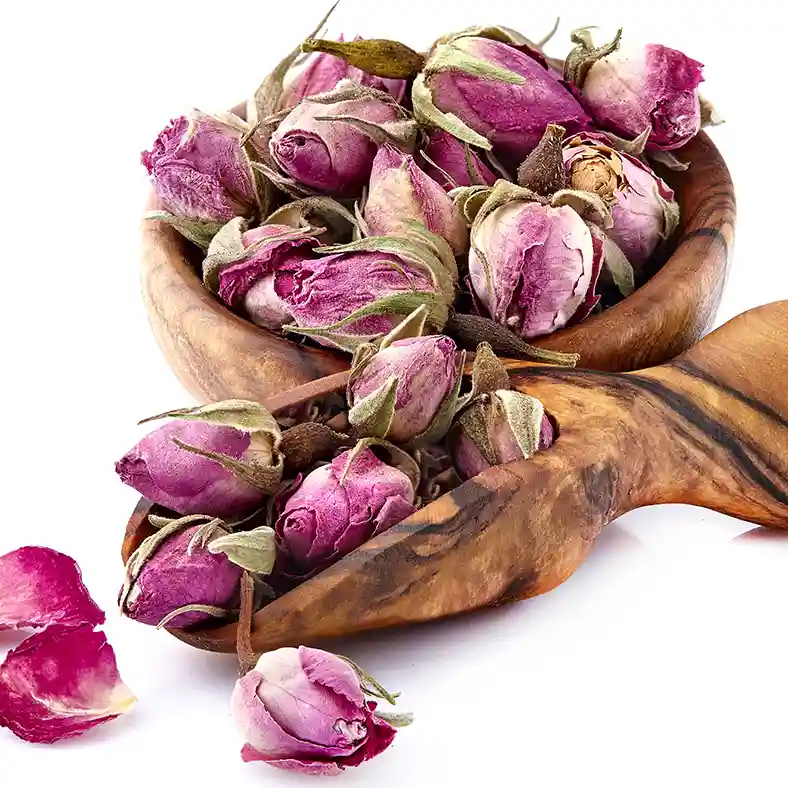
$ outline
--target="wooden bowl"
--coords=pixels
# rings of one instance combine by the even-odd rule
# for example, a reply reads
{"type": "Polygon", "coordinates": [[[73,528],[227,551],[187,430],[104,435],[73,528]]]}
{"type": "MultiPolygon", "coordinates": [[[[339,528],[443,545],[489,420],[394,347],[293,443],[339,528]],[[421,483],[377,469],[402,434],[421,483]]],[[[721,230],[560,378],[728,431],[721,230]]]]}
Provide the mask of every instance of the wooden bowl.
{"type": "MultiPolygon", "coordinates": [[[[730,173],[718,151],[705,133],[700,134],[680,152],[692,164],[686,172],[660,172],[676,192],[682,211],[682,222],[672,241],[673,251],[663,268],[641,288],[614,307],[579,324],[534,341],[539,347],[580,353],[580,366],[595,370],[626,371],[656,365],[681,354],[709,330],[717,311],[730,262],[734,237],[735,203],[730,173]]],[[[300,344],[267,331],[232,313],[203,286],[198,274],[199,253],[164,223],[145,221],[142,230],[142,289],[152,329],[172,369],[189,392],[201,401],[213,401],[233,397],[260,400],[319,377],[347,369],[349,357],[336,352],[300,344]]],[[[160,208],[153,195],[147,209],[160,208]]]]}

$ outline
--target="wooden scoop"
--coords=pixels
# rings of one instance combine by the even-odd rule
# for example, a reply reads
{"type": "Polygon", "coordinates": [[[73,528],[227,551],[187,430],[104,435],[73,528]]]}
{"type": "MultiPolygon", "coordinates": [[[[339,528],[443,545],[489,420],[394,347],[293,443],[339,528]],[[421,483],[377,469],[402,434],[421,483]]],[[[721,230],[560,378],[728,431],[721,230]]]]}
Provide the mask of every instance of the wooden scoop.
{"type": "MultiPolygon", "coordinates": [[[[513,386],[541,399],[559,427],[555,445],[531,458],[488,470],[409,517],[310,580],[266,606],[253,617],[252,645],[257,652],[375,629],[430,620],[546,593],[567,579],[584,560],[604,526],[630,509],[658,503],[687,503],[706,507],[762,525],[788,529],[788,300],[741,314],[669,364],[639,372],[618,374],[510,362],[513,386]]],[[[196,632],[172,631],[182,640],[205,650],[235,651],[237,624],[196,632]]],[[[344,372],[268,400],[278,408],[341,386],[344,372]]],[[[151,503],[143,499],[129,523],[123,549],[124,560],[150,531],[146,519],[151,503]]]]}

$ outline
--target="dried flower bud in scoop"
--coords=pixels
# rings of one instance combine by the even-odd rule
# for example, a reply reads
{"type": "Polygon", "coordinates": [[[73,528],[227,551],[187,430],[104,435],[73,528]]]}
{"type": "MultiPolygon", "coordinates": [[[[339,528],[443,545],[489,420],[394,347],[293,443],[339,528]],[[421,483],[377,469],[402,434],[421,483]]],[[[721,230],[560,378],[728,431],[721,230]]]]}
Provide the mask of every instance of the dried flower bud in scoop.
{"type": "MultiPolygon", "coordinates": [[[[520,197],[517,187],[500,181],[498,186],[479,212],[472,228],[469,261],[470,282],[477,301],[492,319],[524,338],[545,335],[587,316],[598,300],[594,290],[602,261],[602,243],[576,211],[568,205],[545,204],[520,197]],[[511,192],[512,200],[505,192],[511,192]]],[[[606,211],[599,198],[594,197],[600,210],[606,211]]]]}
{"type": "MultiPolygon", "coordinates": [[[[396,101],[401,103],[406,90],[406,80],[379,78],[349,64],[341,58],[324,52],[311,52],[290,68],[285,76],[282,96],[280,101],[282,108],[292,108],[305,98],[330,91],[345,78],[355,83],[389,93],[396,101]]],[[[338,41],[343,42],[345,36],[340,35],[338,41]]],[[[358,41],[362,38],[357,36],[353,40],[358,41]]]]}
{"type": "Polygon", "coordinates": [[[366,699],[364,686],[354,666],[332,653],[302,646],[295,648],[283,648],[263,654],[254,668],[237,682],[232,699],[232,715],[245,741],[241,754],[244,762],[261,761],[285,770],[314,775],[336,775],[349,766],[357,766],[379,754],[390,745],[396,734],[395,728],[375,713],[376,704],[366,699]]]}
{"type": "Polygon", "coordinates": [[[181,514],[204,514],[226,518],[245,514],[259,506],[267,495],[274,493],[281,479],[283,463],[278,447],[281,434],[275,419],[259,404],[239,400],[229,400],[224,402],[166,413],[153,418],[171,417],[175,419],[150,433],[116,463],[116,471],[124,482],[155,503],[181,514]]]}
{"type": "Polygon", "coordinates": [[[80,735],[127,712],[137,700],[119,676],[114,653],[103,632],[94,632],[91,624],[74,627],[52,624],[43,631],[33,635],[9,653],[0,669],[0,726],[8,728],[19,738],[35,743],[50,743],[80,735]]]}
{"type": "Polygon", "coordinates": [[[32,546],[21,548],[0,557],[0,630],[29,627],[39,628],[55,624],[74,626],[81,624],[100,625],[105,621],[104,613],[93,600],[83,582],[78,565],[72,558],[49,548],[32,546]]]}
{"type": "Polygon", "coordinates": [[[483,395],[470,404],[459,416],[450,436],[450,442],[454,464],[463,478],[468,479],[491,467],[524,458],[529,458],[537,451],[549,447],[553,441],[553,428],[539,399],[514,391],[505,389],[483,395]]]}
{"type": "Polygon", "coordinates": [[[253,216],[257,209],[254,175],[241,142],[246,131],[244,122],[233,116],[219,118],[195,111],[191,118],[179,117],[160,133],[151,150],[142,153],[142,162],[150,175],[158,198],[167,209],[176,215],[206,222],[223,224],[236,216],[253,216]]]}
{"type": "Polygon", "coordinates": [[[294,576],[308,576],[332,564],[373,537],[406,518],[416,510],[414,504],[416,483],[403,471],[380,460],[371,449],[345,451],[328,464],[320,467],[306,476],[284,505],[275,527],[285,573],[294,576]]]}
{"type": "Polygon", "coordinates": [[[387,139],[414,139],[415,123],[406,120],[405,111],[387,94],[343,80],[332,92],[306,98],[283,119],[271,136],[270,151],[278,166],[298,184],[324,193],[345,197],[354,197],[360,195],[369,178],[378,144],[387,139]]]}
{"type": "Polygon", "coordinates": [[[416,165],[413,157],[400,151],[387,143],[379,148],[374,160],[369,187],[369,193],[364,210],[364,219],[372,235],[393,235],[408,234],[404,220],[419,221],[432,232],[444,238],[458,257],[468,250],[468,230],[465,222],[452,200],[438,184],[416,165]]]}
{"type": "Polygon", "coordinates": [[[352,352],[361,344],[383,336],[421,305],[428,309],[427,325],[433,330],[440,330],[448,317],[448,306],[453,302],[457,277],[456,262],[446,242],[417,225],[412,239],[393,237],[371,237],[342,246],[318,248],[319,256],[305,262],[294,272],[280,271],[274,275],[274,291],[294,319],[294,325],[285,326],[285,331],[306,335],[323,344],[352,352]]]}
{"type": "Polygon", "coordinates": [[[679,218],[679,207],[669,186],[639,159],[614,149],[603,136],[581,134],[567,141],[564,147],[564,159],[571,188],[595,193],[609,204],[614,224],[607,231],[607,237],[614,242],[630,264],[636,268],[646,262],[662,241],[669,237],[677,226],[679,218]]]}
{"type": "Polygon", "coordinates": [[[703,65],[677,50],[657,44],[651,44],[625,51],[619,50],[620,33],[610,44],[594,49],[588,30],[575,31],[573,39],[578,45],[566,61],[566,77],[580,90],[584,105],[598,125],[628,140],[632,140],[649,130],[646,149],[668,151],[681,147],[696,135],[701,127],[701,106],[697,88],[703,80],[703,65]]]}
{"type": "Polygon", "coordinates": [[[483,185],[491,186],[498,180],[496,176],[469,145],[461,141],[445,130],[437,129],[429,133],[429,140],[423,151],[421,166],[428,175],[441,185],[445,191],[464,186],[483,185]]]}
{"type": "Polygon", "coordinates": [[[572,94],[546,66],[539,55],[524,47],[517,48],[501,41],[465,34],[460,34],[437,44],[432,51],[421,74],[416,78],[413,88],[413,106],[418,119],[448,131],[461,140],[488,150],[492,148],[507,162],[519,163],[537,145],[548,123],[559,124],[572,133],[591,127],[588,116],[572,94]]]}
{"type": "MultiPolygon", "coordinates": [[[[242,533],[230,535],[221,521],[197,515],[176,520],[157,522],[162,528],[145,540],[129,558],[126,568],[126,576],[119,602],[121,610],[127,617],[147,625],[181,628],[229,616],[232,609],[236,607],[242,566],[231,559],[229,552],[234,538],[241,537],[242,533]]],[[[260,569],[270,572],[274,559],[273,533],[265,528],[267,540],[260,542],[260,569]]],[[[243,533],[246,540],[255,538],[243,533]]]]}
{"type": "Polygon", "coordinates": [[[414,442],[433,443],[443,438],[448,430],[456,409],[465,354],[459,351],[453,340],[445,336],[420,336],[426,314],[423,308],[392,331],[378,346],[364,345],[356,352],[347,389],[347,400],[350,407],[348,418],[356,434],[381,438],[403,445],[414,442]]]}

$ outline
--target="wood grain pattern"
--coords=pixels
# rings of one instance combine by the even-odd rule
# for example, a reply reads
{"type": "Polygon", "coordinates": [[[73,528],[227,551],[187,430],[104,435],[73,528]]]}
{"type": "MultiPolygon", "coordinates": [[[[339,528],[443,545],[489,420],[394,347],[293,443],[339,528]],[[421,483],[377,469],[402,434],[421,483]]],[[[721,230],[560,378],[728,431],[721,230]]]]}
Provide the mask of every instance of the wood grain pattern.
{"type": "MultiPolygon", "coordinates": [[[[681,151],[693,164],[685,173],[662,173],[676,190],[684,218],[675,238],[676,248],[665,265],[647,284],[617,306],[574,327],[535,341],[540,347],[581,353],[581,366],[620,372],[661,363],[688,348],[708,330],[716,313],[730,262],[734,236],[735,208],[731,177],[718,151],[705,134],[701,134],[681,151]]],[[[307,381],[348,368],[348,357],[331,351],[305,346],[271,333],[234,314],[204,288],[197,274],[198,253],[173,230],[160,222],[145,222],[142,229],[142,289],[152,329],[168,362],[185,387],[202,402],[237,397],[259,400],[307,381]]],[[[152,196],[147,209],[160,208],[152,196]]]]}
{"type": "MultiPolygon", "coordinates": [[[[742,314],[669,364],[637,373],[615,374],[589,370],[573,370],[511,362],[510,369],[517,388],[540,398],[555,419],[560,433],[554,446],[529,460],[490,469],[410,517],[255,614],[252,644],[259,651],[378,628],[415,623],[546,593],[576,571],[605,525],[632,508],[658,503],[683,502],[711,508],[764,526],[788,529],[788,318],[788,300],[742,314]]],[[[172,633],[198,648],[231,652],[235,646],[236,625],[230,624],[214,630],[172,633]]],[[[145,533],[143,521],[148,505],[143,501],[130,522],[123,553],[127,555],[145,533]]]]}

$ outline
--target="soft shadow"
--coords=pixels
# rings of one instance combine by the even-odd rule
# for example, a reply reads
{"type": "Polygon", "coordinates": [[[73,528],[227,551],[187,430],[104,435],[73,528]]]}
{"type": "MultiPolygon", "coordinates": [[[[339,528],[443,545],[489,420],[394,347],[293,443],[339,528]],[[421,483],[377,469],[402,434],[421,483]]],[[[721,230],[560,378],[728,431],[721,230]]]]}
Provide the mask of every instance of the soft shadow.
{"type": "Polygon", "coordinates": [[[25,639],[30,636],[31,632],[23,630],[0,630],[0,650],[15,648],[18,645],[25,639]]]}
{"type": "Polygon", "coordinates": [[[731,540],[731,544],[736,544],[743,543],[747,544],[752,543],[764,544],[769,543],[788,543],[788,530],[764,527],[757,527],[738,536],[731,540]]]}

